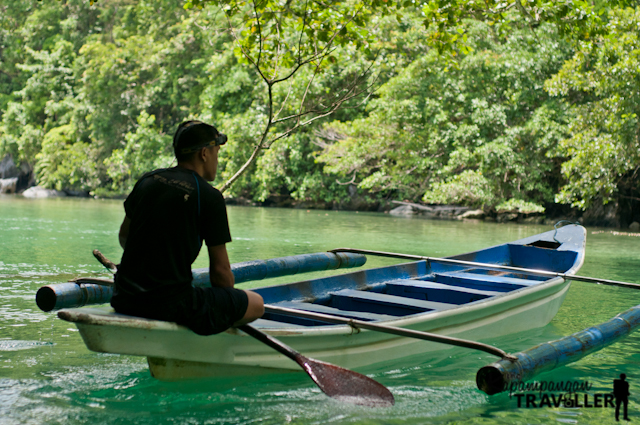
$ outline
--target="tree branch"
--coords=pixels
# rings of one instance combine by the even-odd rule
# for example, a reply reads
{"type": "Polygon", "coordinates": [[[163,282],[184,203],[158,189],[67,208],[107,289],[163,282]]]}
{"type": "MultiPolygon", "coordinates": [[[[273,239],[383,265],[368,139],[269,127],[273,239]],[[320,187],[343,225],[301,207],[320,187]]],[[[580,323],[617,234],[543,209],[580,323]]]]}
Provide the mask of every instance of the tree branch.
{"type": "MultiPolygon", "coordinates": [[[[332,108],[337,101],[328,107],[311,109],[279,119],[273,121],[273,124],[277,124],[283,122],[293,119],[298,119],[304,116],[316,113],[324,113],[328,108],[332,108]]],[[[365,89],[353,94],[352,96],[345,96],[344,101],[346,101],[358,96],[365,92],[369,92],[369,93],[360,104],[352,107],[342,107],[346,109],[358,107],[368,99],[373,92],[371,89],[376,84],[379,74],[376,76],[371,84],[367,85],[365,89]]],[[[376,56],[367,69],[359,76],[355,80],[353,84],[346,89],[347,93],[351,92],[359,85],[361,80],[365,78],[369,73],[377,57],[377,54],[376,56]]],[[[306,85],[308,90],[310,84],[306,85]]],[[[301,107],[304,101],[304,96],[301,105],[301,107]]],[[[305,97],[306,95],[306,89],[305,91],[305,97]]]]}
{"type": "Polygon", "coordinates": [[[275,58],[274,70],[272,78],[272,81],[277,78],[278,72],[279,59],[281,56],[281,51],[282,39],[280,33],[280,26],[278,22],[276,22],[275,27],[276,27],[277,39],[277,46],[275,58]]]}
{"type": "Polygon", "coordinates": [[[280,109],[274,115],[273,119],[272,124],[274,124],[278,122],[277,118],[282,111],[292,91],[293,85],[293,81],[291,81],[289,85],[289,88],[286,96],[284,100],[281,105],[280,109]]]}
{"type": "Polygon", "coordinates": [[[231,23],[229,15],[225,13],[225,15],[227,18],[230,31],[238,46],[243,54],[247,59],[254,67],[264,81],[268,84],[270,83],[270,80],[265,76],[257,63],[253,59],[249,54],[243,47],[238,38],[231,23]]]}
{"type": "Polygon", "coordinates": [[[537,42],[540,43],[540,41],[538,38],[534,28],[532,24],[534,22],[538,22],[524,7],[521,2],[521,0],[515,0],[515,4],[518,9],[525,19],[534,36],[535,37],[537,42]]]}
{"type": "Polygon", "coordinates": [[[255,15],[255,19],[258,30],[259,42],[259,46],[258,57],[256,63],[256,65],[259,69],[261,59],[261,55],[263,50],[263,43],[261,27],[259,16],[257,9],[257,6],[255,1],[253,1],[253,7],[255,15]]]}
{"type": "Polygon", "coordinates": [[[307,12],[308,6],[308,0],[305,0],[305,5],[303,17],[303,23],[302,27],[300,31],[300,36],[298,42],[298,62],[300,62],[301,58],[301,46],[302,38],[304,34],[304,30],[306,25],[307,12]]]}
{"type": "Polygon", "coordinates": [[[318,48],[317,39],[313,46],[313,54],[302,61],[302,41],[307,16],[306,2],[303,20],[303,24],[298,42],[298,61],[289,74],[281,78],[277,78],[278,70],[278,60],[280,56],[281,42],[280,27],[276,24],[276,29],[278,33],[277,50],[273,75],[270,80],[261,69],[260,66],[264,49],[262,29],[257,8],[256,0],[252,0],[258,33],[260,40],[257,60],[253,59],[250,54],[242,45],[232,26],[229,14],[225,13],[232,34],[242,53],[256,70],[267,86],[268,90],[268,106],[269,110],[267,122],[259,142],[254,148],[249,158],[233,176],[219,188],[221,192],[226,191],[256,160],[261,150],[270,148],[272,144],[278,140],[288,136],[301,126],[307,125],[336,111],[346,102],[360,95],[372,87],[368,86],[363,90],[358,90],[362,79],[367,76],[372,65],[362,74],[356,77],[352,83],[340,98],[331,103],[328,107],[313,108],[303,112],[304,105],[312,83],[319,72],[321,64],[326,57],[333,52],[332,46],[339,32],[353,21],[363,8],[363,4],[345,24],[336,30],[322,48],[318,48]],[[291,82],[289,91],[280,109],[274,116],[273,111],[273,88],[276,84],[290,79],[304,66],[317,60],[314,72],[305,88],[297,114],[281,119],[275,119],[280,113],[286,104],[292,89],[293,82],[291,82]],[[272,125],[295,118],[295,124],[284,132],[265,143],[268,137],[272,125]],[[316,115],[301,123],[301,117],[313,114],[316,115]]]}
{"type": "Polygon", "coordinates": [[[341,182],[337,179],[335,180],[338,185],[348,185],[355,184],[356,175],[357,171],[354,171],[353,174],[353,176],[351,180],[347,182],[341,182]]]}
{"type": "MultiPolygon", "coordinates": [[[[336,101],[322,113],[320,113],[312,118],[311,118],[306,121],[302,122],[298,119],[295,125],[288,129],[278,136],[272,139],[265,144],[265,149],[270,147],[274,142],[283,138],[287,137],[297,129],[304,126],[308,125],[313,122],[319,119],[330,115],[337,110],[340,109],[343,103],[356,97],[365,92],[371,86],[368,86],[367,89],[355,92],[352,91],[356,88],[352,87],[349,91],[352,95],[347,95],[336,101]]],[[[366,98],[361,102],[362,104],[366,98]]],[[[308,114],[306,111],[304,114],[308,114]]]]}
{"type": "Polygon", "coordinates": [[[245,163],[228,181],[224,183],[222,187],[219,189],[222,194],[237,180],[254,161],[257,157],[258,153],[263,149],[260,143],[254,149],[251,156],[245,163]]]}

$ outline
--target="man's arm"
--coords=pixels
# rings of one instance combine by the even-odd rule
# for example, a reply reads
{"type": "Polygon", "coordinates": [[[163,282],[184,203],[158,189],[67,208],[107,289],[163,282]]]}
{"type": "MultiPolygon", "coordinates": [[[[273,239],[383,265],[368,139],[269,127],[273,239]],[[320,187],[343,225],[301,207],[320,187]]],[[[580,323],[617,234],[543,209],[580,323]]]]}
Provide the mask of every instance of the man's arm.
{"type": "Polygon", "coordinates": [[[234,276],[231,270],[230,264],[226,248],[226,244],[220,244],[222,245],[208,246],[209,257],[210,261],[210,281],[212,286],[219,287],[233,287],[235,282],[234,276]]]}
{"type": "Polygon", "coordinates": [[[129,230],[131,221],[126,215],[121,225],[119,233],[119,242],[122,248],[124,249],[125,247],[127,238],[129,234],[129,230]]]}

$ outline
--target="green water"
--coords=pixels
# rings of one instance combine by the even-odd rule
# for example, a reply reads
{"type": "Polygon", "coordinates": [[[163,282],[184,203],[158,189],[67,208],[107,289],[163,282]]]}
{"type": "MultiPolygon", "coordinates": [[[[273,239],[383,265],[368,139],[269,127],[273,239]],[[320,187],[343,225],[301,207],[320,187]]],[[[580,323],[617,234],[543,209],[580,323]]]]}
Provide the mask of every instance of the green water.
{"type": "MultiPolygon", "coordinates": [[[[38,309],[33,298],[38,287],[82,275],[109,276],[90,254],[95,247],[115,261],[121,256],[116,234],[123,215],[122,202],[81,199],[30,200],[4,195],[0,201],[0,424],[284,424],[313,424],[532,423],[614,423],[613,409],[517,408],[516,399],[505,394],[489,397],[475,389],[475,370],[493,360],[493,356],[461,349],[444,351],[439,357],[409,358],[362,371],[390,388],[397,400],[394,408],[372,409],[339,404],[322,395],[304,374],[286,374],[184,383],[164,383],[151,378],[144,358],[88,352],[74,326],[38,309]]],[[[322,251],[341,246],[436,256],[444,256],[470,251],[549,230],[543,226],[505,225],[396,218],[383,214],[230,207],[229,218],[234,242],[228,246],[232,262],[322,251]]],[[[506,350],[515,352],[604,321],[640,302],[640,291],[574,282],[557,318],[544,328],[490,342],[506,350]]],[[[546,381],[587,380],[594,385],[590,393],[610,393],[613,379],[624,372],[631,384],[630,416],[638,422],[640,383],[640,332],[583,360],[539,377],[546,381]]],[[[589,229],[587,257],[579,274],[640,283],[640,237],[612,234],[609,229],[589,229]]],[[[393,264],[394,260],[370,258],[365,268],[393,264]]],[[[238,285],[247,288],[275,283],[271,280],[238,285]]],[[[206,258],[202,255],[193,267],[207,267],[206,258]]],[[[277,283],[291,281],[294,277],[280,278],[277,283]]]]}

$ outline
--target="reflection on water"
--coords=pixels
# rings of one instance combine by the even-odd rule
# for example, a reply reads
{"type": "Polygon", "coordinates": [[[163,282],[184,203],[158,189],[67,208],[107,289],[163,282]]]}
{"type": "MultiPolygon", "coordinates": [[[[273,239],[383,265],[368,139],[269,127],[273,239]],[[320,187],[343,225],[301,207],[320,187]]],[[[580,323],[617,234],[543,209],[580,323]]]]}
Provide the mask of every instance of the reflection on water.
{"type": "MultiPolygon", "coordinates": [[[[108,273],[94,260],[91,251],[98,247],[107,257],[117,261],[121,254],[116,235],[123,216],[122,201],[99,201],[87,199],[28,200],[4,195],[0,201],[0,419],[0,424],[85,423],[99,424],[126,423],[294,424],[489,423],[600,423],[613,421],[612,409],[517,408],[516,399],[504,394],[489,397],[475,388],[475,371],[494,359],[488,354],[459,349],[444,350],[428,357],[415,356],[362,371],[390,388],[398,402],[394,408],[374,409],[340,404],[325,397],[304,374],[282,374],[165,384],[150,377],[145,358],[88,352],[74,326],[56,319],[54,315],[40,312],[33,299],[38,287],[83,275],[108,277],[108,273]]],[[[232,262],[323,251],[340,246],[435,256],[455,255],[549,230],[544,226],[505,225],[396,218],[385,214],[230,207],[229,218],[234,242],[228,246],[232,262]]],[[[509,351],[518,351],[607,320],[619,312],[640,303],[640,291],[574,282],[559,314],[548,327],[488,342],[509,351]]],[[[613,378],[625,372],[631,385],[630,413],[639,412],[636,395],[640,390],[640,335],[636,334],[570,366],[540,376],[539,380],[579,380],[592,382],[594,392],[611,392],[613,378]]],[[[580,274],[626,281],[640,281],[640,238],[589,231],[587,257],[580,274]]],[[[240,284],[243,289],[290,281],[296,277],[240,284]]],[[[366,268],[394,264],[393,259],[369,258],[366,268]]],[[[201,255],[193,267],[207,267],[206,255],[201,255]]]]}

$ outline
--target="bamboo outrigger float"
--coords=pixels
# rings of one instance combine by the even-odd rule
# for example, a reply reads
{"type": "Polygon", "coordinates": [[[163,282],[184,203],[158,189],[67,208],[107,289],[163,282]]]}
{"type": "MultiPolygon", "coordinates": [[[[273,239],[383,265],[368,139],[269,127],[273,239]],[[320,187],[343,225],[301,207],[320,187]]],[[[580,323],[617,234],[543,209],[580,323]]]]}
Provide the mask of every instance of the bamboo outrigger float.
{"type": "Polygon", "coordinates": [[[605,347],[612,344],[628,335],[640,326],[640,305],[634,307],[599,325],[588,328],[558,340],[544,343],[514,355],[516,360],[502,360],[483,367],[477,372],[476,381],[478,388],[489,395],[493,395],[508,390],[512,383],[528,381],[537,375],[576,361],[605,347]]]}
{"type": "MultiPolygon", "coordinates": [[[[266,303],[266,314],[251,325],[314,357],[349,368],[357,368],[408,356],[446,349],[453,345],[482,350],[501,357],[500,361],[482,369],[477,376],[478,387],[491,395],[500,391],[511,381],[531,379],[536,373],[574,361],[632,331],[640,322],[640,310],[624,313],[620,318],[567,339],[513,355],[476,341],[515,333],[546,325],[553,319],[584,260],[586,232],[582,226],[571,225],[510,243],[444,259],[367,251],[366,254],[407,257],[419,261],[282,285],[257,288],[266,303]],[[597,344],[585,334],[600,340],[597,344]]],[[[104,298],[71,297],[67,292],[72,287],[51,285],[42,292],[43,305],[51,309],[66,308],[58,313],[59,318],[76,323],[88,348],[94,351],[147,356],[151,373],[157,378],[166,380],[290,370],[296,367],[285,358],[234,328],[215,336],[202,337],[176,324],[121,315],[108,308],[71,308],[79,298],[81,303],[105,302],[104,298]]],[[[343,249],[323,254],[326,262],[335,254],[341,259],[337,267],[360,265],[365,261],[359,250],[343,249]]],[[[287,274],[295,273],[286,261],[278,261],[287,274]]],[[[79,280],[73,291],[82,292],[81,285],[89,285],[79,280]]],[[[315,268],[297,264],[296,272],[315,268]]],[[[196,273],[195,284],[205,275],[196,273]]],[[[605,281],[611,285],[622,282],[605,281]]]]}
{"type": "MultiPolygon", "coordinates": [[[[231,265],[236,283],[259,280],[307,272],[359,267],[365,264],[366,257],[360,254],[338,253],[316,253],[277,258],[268,260],[258,260],[236,263],[231,265]]],[[[41,287],[36,294],[36,304],[44,311],[51,311],[88,305],[109,303],[113,292],[113,280],[96,278],[78,278],[66,283],[53,284],[41,287]]],[[[209,272],[207,268],[192,270],[194,286],[209,286],[209,272]]],[[[94,249],[94,256],[114,273],[116,265],[108,260],[98,251],[94,249]]]]}

